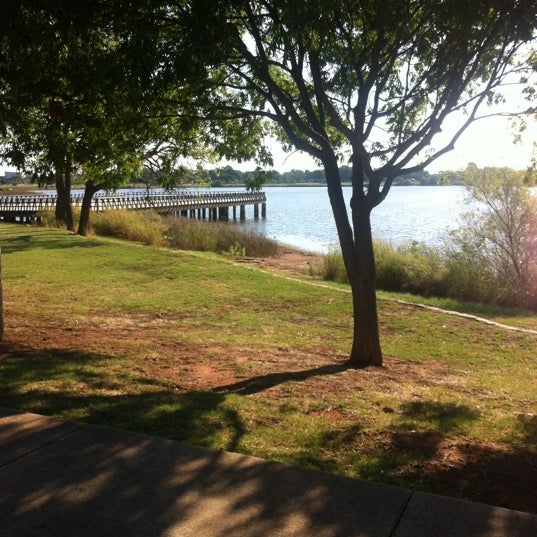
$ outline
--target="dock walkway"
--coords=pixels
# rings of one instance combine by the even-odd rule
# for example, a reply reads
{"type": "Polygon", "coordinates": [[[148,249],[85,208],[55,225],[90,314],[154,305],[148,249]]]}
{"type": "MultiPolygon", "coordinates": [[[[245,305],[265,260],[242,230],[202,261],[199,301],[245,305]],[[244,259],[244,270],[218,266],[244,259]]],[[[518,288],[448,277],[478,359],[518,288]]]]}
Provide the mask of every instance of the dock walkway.
{"type": "MultiPolygon", "coordinates": [[[[218,220],[227,220],[231,217],[230,212],[231,208],[233,220],[237,218],[237,207],[239,219],[244,220],[246,216],[245,206],[254,205],[254,218],[259,218],[259,209],[261,205],[261,217],[266,218],[266,196],[264,192],[207,192],[183,192],[158,194],[142,192],[110,195],[100,194],[95,195],[92,200],[92,211],[101,212],[109,210],[153,210],[161,214],[167,214],[177,216],[188,216],[201,219],[218,220]]],[[[39,195],[31,196],[0,196],[0,220],[9,221],[28,221],[37,219],[40,212],[54,210],[56,202],[56,195],[39,195]]],[[[82,206],[83,195],[72,195],[71,200],[73,208],[78,209],[82,206]]]]}

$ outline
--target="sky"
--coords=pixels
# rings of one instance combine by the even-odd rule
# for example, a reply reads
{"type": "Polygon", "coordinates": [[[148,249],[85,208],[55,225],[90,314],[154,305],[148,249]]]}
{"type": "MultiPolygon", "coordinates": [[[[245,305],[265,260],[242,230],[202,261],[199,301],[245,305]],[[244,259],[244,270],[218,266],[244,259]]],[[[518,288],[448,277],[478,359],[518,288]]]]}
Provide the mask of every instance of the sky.
{"type": "MultiPolygon", "coordinates": [[[[514,143],[514,131],[509,120],[504,117],[493,117],[479,120],[471,124],[455,145],[455,149],[440,158],[426,169],[431,173],[447,170],[463,170],[471,161],[479,167],[509,167],[515,169],[526,169],[530,164],[534,149],[533,144],[537,142],[537,122],[532,120],[523,134],[521,143],[514,143]]],[[[311,170],[319,167],[308,155],[298,152],[286,154],[275,145],[273,151],[275,163],[274,168],[280,172],[289,171],[293,169],[311,170]]],[[[244,164],[239,167],[244,170],[253,168],[248,164],[244,164]]],[[[449,134],[449,125],[445,124],[443,128],[444,133],[449,134]]]]}

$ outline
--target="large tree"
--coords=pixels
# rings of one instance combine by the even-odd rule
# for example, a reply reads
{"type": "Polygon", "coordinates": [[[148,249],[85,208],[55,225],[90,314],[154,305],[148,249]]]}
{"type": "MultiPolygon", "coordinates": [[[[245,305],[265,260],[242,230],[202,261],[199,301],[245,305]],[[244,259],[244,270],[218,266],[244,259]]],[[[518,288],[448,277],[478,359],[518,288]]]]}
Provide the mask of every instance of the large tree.
{"type": "Polygon", "coordinates": [[[41,184],[54,183],[57,192],[56,219],[73,231],[74,225],[70,201],[72,176],[92,172],[95,176],[86,180],[86,193],[79,233],[85,234],[87,227],[87,208],[96,189],[117,187],[123,180],[139,170],[148,136],[147,120],[149,104],[157,105],[149,74],[154,71],[153,48],[144,45],[145,56],[140,54],[140,43],[132,38],[134,29],[119,22],[120,6],[103,1],[82,3],[73,11],[71,3],[63,0],[36,2],[29,0],[16,1],[6,0],[0,25],[0,92],[2,99],[0,111],[1,153],[5,160],[21,169],[32,173],[41,184]]]}
{"type": "MultiPolygon", "coordinates": [[[[84,236],[88,230],[90,208],[93,195],[101,189],[113,190],[141,175],[143,165],[150,163],[160,171],[156,176],[165,187],[172,187],[180,175],[176,173],[181,157],[199,158],[207,154],[212,146],[214,154],[241,159],[250,158],[263,153],[256,144],[256,121],[242,117],[203,131],[198,117],[190,110],[195,83],[205,72],[205,65],[193,60],[183,33],[173,35],[173,49],[169,47],[170,34],[163,39],[168,8],[151,1],[98,0],[80,3],[74,11],[70,0],[6,0],[0,24],[0,157],[22,170],[32,173],[41,184],[55,183],[57,194],[56,219],[73,231],[74,225],[70,200],[72,176],[83,179],[85,186],[78,233],[84,236]],[[181,41],[180,54],[175,50],[181,41]]],[[[208,102],[198,98],[196,104],[206,109],[208,102]]]]}
{"type": "Polygon", "coordinates": [[[219,111],[212,118],[250,117],[271,120],[282,143],[314,156],[325,169],[328,193],[352,290],[354,313],[354,339],[349,363],[353,368],[382,364],[376,302],[374,257],[370,218],[372,210],[386,198],[396,176],[419,171],[452,148],[466,128],[476,119],[481,108],[500,99],[501,86],[518,73],[524,45],[533,39],[537,10],[535,0],[499,0],[481,3],[450,0],[313,0],[198,0],[192,3],[170,2],[166,18],[187,34],[193,51],[204,51],[212,67],[206,72],[213,104],[219,111]],[[352,165],[352,199],[347,207],[341,184],[340,163],[352,165]],[[452,115],[458,124],[450,138],[439,146],[432,145],[443,124],[452,115]]]}

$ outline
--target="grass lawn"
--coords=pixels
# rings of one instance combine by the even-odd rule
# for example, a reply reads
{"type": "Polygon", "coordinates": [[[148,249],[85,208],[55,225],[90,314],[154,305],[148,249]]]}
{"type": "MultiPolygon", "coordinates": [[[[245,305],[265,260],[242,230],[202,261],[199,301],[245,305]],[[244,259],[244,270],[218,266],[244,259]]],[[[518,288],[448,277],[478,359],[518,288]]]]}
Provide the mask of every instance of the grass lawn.
{"type": "MultiPolygon", "coordinates": [[[[355,371],[344,367],[352,337],[351,297],[335,286],[314,287],[280,277],[265,266],[237,264],[216,255],[158,249],[110,239],[82,238],[57,230],[0,224],[4,297],[5,341],[0,347],[0,406],[108,425],[333,472],[529,511],[537,513],[537,334],[508,331],[471,320],[385,300],[378,301],[385,366],[355,371]]],[[[499,321],[537,329],[536,315],[502,312],[499,321]]]]}

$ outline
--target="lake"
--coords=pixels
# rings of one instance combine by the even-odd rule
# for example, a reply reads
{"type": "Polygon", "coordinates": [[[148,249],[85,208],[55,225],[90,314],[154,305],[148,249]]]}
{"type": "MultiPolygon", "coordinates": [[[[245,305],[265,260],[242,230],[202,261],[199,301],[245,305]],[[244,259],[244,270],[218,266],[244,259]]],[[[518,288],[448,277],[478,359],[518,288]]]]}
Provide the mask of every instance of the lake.
{"type": "MultiPolygon", "coordinates": [[[[376,239],[384,240],[394,245],[400,245],[416,241],[432,246],[440,246],[443,239],[451,229],[459,228],[461,215],[467,208],[464,201],[464,188],[459,186],[397,186],[392,188],[385,201],[372,212],[372,222],[373,234],[376,239]]],[[[282,243],[317,252],[325,252],[338,242],[337,233],[327,193],[326,187],[265,187],[267,199],[267,219],[254,222],[248,213],[247,221],[239,225],[247,228],[254,228],[282,243]]],[[[348,205],[351,195],[351,187],[344,187],[344,194],[348,205]]]]}
{"type": "MultiPolygon", "coordinates": [[[[459,227],[461,214],[469,208],[465,205],[465,189],[460,186],[394,186],[384,202],[374,209],[372,216],[373,237],[388,242],[396,246],[416,241],[431,246],[441,246],[442,240],[450,230],[459,227]]],[[[247,218],[245,222],[235,224],[248,229],[254,229],[279,242],[310,251],[324,253],[338,243],[337,233],[328,197],[326,187],[265,187],[267,202],[267,220],[253,220],[253,206],[247,206],[247,218]]],[[[351,196],[351,187],[344,187],[344,194],[348,206],[351,196]]],[[[241,188],[214,188],[214,191],[240,191],[241,188]]],[[[129,189],[121,189],[117,192],[133,192],[129,189]]],[[[72,193],[83,193],[75,189],[72,193]]]]}

